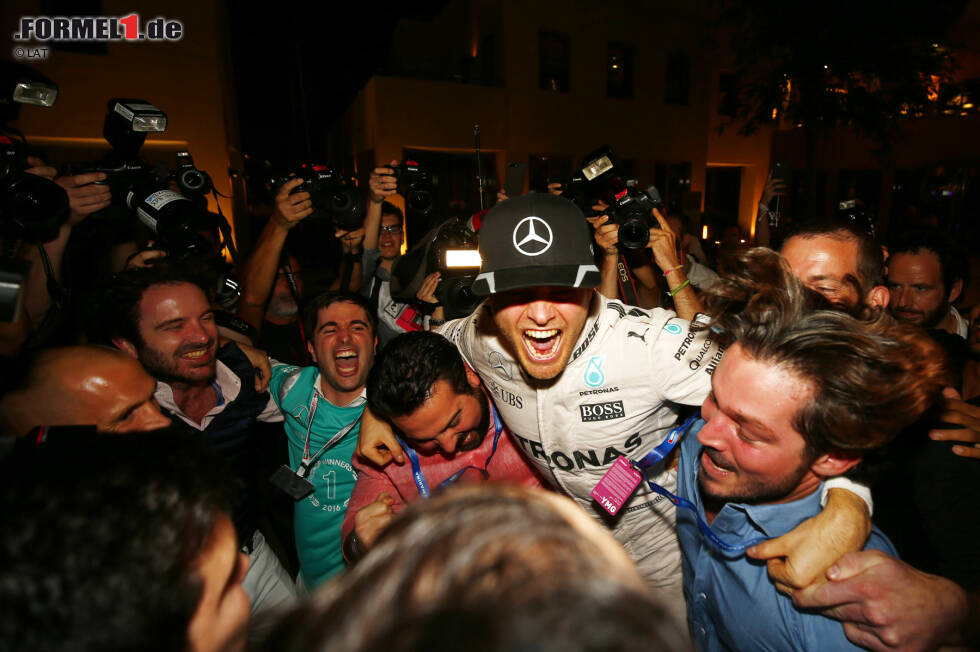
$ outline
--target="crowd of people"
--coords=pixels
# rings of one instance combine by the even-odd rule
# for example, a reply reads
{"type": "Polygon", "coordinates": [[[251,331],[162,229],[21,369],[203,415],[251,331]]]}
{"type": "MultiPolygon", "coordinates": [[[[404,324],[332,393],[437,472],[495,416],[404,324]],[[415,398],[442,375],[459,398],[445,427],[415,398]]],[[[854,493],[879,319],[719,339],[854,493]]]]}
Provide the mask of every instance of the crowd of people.
{"type": "Polygon", "coordinates": [[[597,200],[591,217],[556,188],[509,198],[462,222],[478,232],[481,265],[469,291],[482,300],[472,314],[452,319],[439,297],[440,271],[429,272],[409,297],[398,280],[408,216],[397,205],[396,160],[371,171],[362,225],[309,238],[314,202],[301,178],[285,182],[246,260],[236,264],[241,296],[230,300],[216,289],[222,234],[202,232],[207,261],[153,248],[139,232],[98,243],[96,215],[114,201],[101,173],[60,177],[41,160],[27,171],[50,177],[69,194],[70,216],[53,240],[22,248],[21,256],[33,262],[12,321],[0,325],[0,343],[8,368],[0,401],[0,649],[318,650],[523,649],[931,649],[980,643],[980,305],[955,307],[969,278],[967,258],[938,230],[899,233],[884,244],[854,221],[829,219],[770,230],[767,201],[784,190],[770,182],[759,209],[758,248],[731,242],[710,259],[700,247],[691,215],[653,208],[646,248],[624,248],[606,203],[597,200]]]}

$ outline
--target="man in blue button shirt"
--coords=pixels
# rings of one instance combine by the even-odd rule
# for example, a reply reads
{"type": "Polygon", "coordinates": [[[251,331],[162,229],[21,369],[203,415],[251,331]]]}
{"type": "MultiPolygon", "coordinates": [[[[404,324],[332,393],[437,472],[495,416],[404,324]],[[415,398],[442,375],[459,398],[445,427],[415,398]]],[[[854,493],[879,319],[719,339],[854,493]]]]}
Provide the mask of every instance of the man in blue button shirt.
{"type": "MultiPolygon", "coordinates": [[[[825,480],[843,474],[860,462],[863,454],[885,444],[915,419],[939,396],[946,371],[937,347],[928,339],[885,318],[872,323],[827,310],[807,310],[811,298],[794,279],[783,278],[783,285],[774,284],[755,294],[749,308],[718,312],[716,326],[734,340],[712,375],[712,390],[702,407],[702,416],[682,439],[677,492],[696,509],[678,509],[677,521],[683,556],[684,588],[692,634],[700,650],[754,649],[759,650],[857,649],[846,637],[841,624],[819,614],[801,612],[768,580],[766,566],[740,552],[754,539],[781,536],[820,511],[820,488],[825,480]]],[[[865,548],[896,554],[889,540],[874,529],[865,548]]]]}

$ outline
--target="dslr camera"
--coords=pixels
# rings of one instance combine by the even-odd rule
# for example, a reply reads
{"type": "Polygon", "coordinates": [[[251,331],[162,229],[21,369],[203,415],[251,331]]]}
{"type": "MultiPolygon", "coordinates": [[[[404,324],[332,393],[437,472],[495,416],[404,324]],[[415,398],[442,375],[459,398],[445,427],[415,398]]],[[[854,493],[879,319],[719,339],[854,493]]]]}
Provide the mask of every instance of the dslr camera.
{"type": "Polygon", "coordinates": [[[276,184],[280,186],[295,177],[303,179],[303,183],[292,190],[289,194],[296,194],[303,191],[310,192],[313,212],[307,219],[331,219],[337,228],[349,231],[360,228],[364,220],[364,206],[353,180],[348,180],[327,166],[319,164],[302,164],[293,175],[280,178],[276,184]]]}
{"type": "Polygon", "coordinates": [[[69,201],[66,191],[52,180],[26,172],[27,162],[26,142],[20,132],[8,125],[19,117],[20,105],[25,104],[48,107],[53,106],[58,94],[58,86],[49,79],[25,65],[12,62],[0,62],[0,322],[12,322],[18,317],[19,296],[23,290],[29,271],[29,262],[5,255],[16,241],[41,243],[53,240],[69,217],[69,201]]]}
{"type": "Polygon", "coordinates": [[[18,118],[21,104],[51,107],[57,99],[58,87],[54,82],[25,65],[11,62],[0,62],[0,237],[37,243],[52,241],[69,217],[69,203],[66,191],[52,180],[27,172],[27,144],[20,132],[8,125],[18,118]]]}
{"type": "Polygon", "coordinates": [[[112,149],[99,161],[74,165],[69,170],[69,174],[104,173],[107,179],[96,183],[109,186],[113,203],[133,210],[134,205],[130,196],[136,188],[165,188],[171,173],[162,165],[152,165],[139,157],[139,152],[145,141],[147,133],[163,133],[167,126],[167,116],[163,111],[142,99],[113,98],[108,101],[103,134],[112,149]]]}
{"type": "Polygon", "coordinates": [[[426,215],[432,211],[434,205],[433,196],[433,191],[438,179],[415,160],[406,160],[393,168],[393,175],[397,181],[397,192],[405,198],[407,211],[415,214],[426,215]]]}
{"type": "Polygon", "coordinates": [[[606,212],[612,223],[619,225],[619,245],[626,249],[641,249],[647,246],[651,228],[659,228],[659,224],[652,217],[653,208],[662,209],[663,203],[656,188],[651,186],[644,190],[637,187],[635,180],[624,180],[618,169],[616,157],[608,146],[603,146],[585,157],[582,167],[565,186],[562,196],[573,200],[588,214],[594,214],[590,206],[600,199],[609,206],[606,212]]]}

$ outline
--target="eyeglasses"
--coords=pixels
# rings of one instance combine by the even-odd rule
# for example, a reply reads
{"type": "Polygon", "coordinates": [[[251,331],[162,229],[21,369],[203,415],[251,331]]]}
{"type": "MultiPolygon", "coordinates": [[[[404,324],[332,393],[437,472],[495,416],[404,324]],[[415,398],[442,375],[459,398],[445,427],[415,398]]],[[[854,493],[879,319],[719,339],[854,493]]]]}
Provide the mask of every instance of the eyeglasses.
{"type": "Polygon", "coordinates": [[[402,231],[402,227],[399,225],[385,225],[380,227],[380,233],[395,234],[400,234],[402,231]]]}

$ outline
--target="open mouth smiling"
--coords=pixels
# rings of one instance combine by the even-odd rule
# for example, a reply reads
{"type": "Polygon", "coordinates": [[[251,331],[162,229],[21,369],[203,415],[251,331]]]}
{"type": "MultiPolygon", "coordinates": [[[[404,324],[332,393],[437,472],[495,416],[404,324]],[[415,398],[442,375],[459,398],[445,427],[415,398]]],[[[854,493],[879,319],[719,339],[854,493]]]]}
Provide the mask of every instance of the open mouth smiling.
{"type": "Polygon", "coordinates": [[[359,365],[359,357],[356,351],[352,349],[344,349],[335,353],[334,360],[335,366],[339,374],[345,376],[353,375],[357,372],[359,365]]]}
{"type": "Polygon", "coordinates": [[[557,356],[562,340],[562,331],[558,329],[527,329],[523,331],[523,341],[525,349],[531,359],[540,362],[546,362],[552,360],[557,356]]]}

